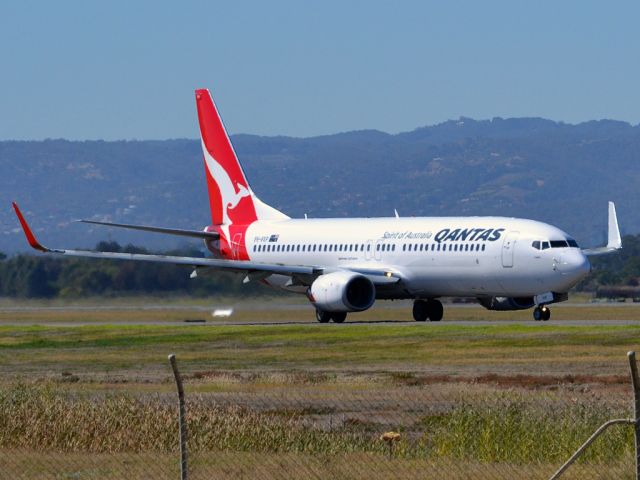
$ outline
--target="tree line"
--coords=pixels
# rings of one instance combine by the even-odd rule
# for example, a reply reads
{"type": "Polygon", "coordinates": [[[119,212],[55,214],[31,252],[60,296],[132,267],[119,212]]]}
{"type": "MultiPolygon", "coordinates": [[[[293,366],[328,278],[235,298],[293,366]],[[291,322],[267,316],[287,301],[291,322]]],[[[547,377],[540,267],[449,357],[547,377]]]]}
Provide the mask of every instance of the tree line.
{"type": "MultiPolygon", "coordinates": [[[[192,267],[153,263],[50,256],[44,255],[21,254],[13,256],[8,256],[0,252],[0,296],[20,298],[76,298],[93,296],[144,295],[180,294],[196,296],[233,295],[241,293],[256,293],[267,294],[276,292],[259,286],[254,282],[242,284],[242,275],[199,268],[197,278],[191,279],[192,267]]],[[[133,253],[153,253],[143,248],[132,245],[122,246],[115,242],[101,241],[96,246],[96,250],[103,251],[133,253]]],[[[201,258],[205,256],[199,249],[184,248],[159,253],[167,255],[187,256],[201,258]]]]}
{"type": "MultiPolygon", "coordinates": [[[[0,296],[20,298],[76,298],[92,296],[143,295],[181,294],[204,297],[213,295],[260,294],[272,294],[278,291],[261,286],[256,283],[242,284],[242,275],[211,270],[201,269],[195,279],[190,278],[192,268],[167,264],[78,258],[66,258],[44,255],[21,254],[10,257],[0,251],[0,296]]],[[[591,258],[593,273],[577,286],[577,290],[594,291],[600,286],[619,285],[639,286],[640,272],[640,235],[623,237],[623,249],[617,253],[591,258]]],[[[136,253],[153,253],[143,248],[132,245],[122,246],[115,242],[101,241],[96,246],[97,251],[136,253]]],[[[195,248],[184,248],[160,253],[168,255],[204,257],[203,252],[195,248]]]]}

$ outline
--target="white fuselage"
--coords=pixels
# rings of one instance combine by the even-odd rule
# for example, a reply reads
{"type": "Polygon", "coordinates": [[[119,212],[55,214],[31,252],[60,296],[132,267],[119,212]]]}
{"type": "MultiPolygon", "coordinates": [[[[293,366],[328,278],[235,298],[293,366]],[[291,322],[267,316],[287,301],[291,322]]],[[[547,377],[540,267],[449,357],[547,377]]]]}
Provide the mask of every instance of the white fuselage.
{"type": "MultiPolygon", "coordinates": [[[[586,257],[566,233],[551,225],[531,220],[500,217],[419,217],[413,218],[305,219],[255,222],[247,228],[245,242],[250,259],[257,262],[280,263],[287,265],[316,265],[331,269],[383,269],[400,274],[403,285],[378,292],[378,298],[405,298],[451,296],[495,296],[520,297],[537,295],[546,292],[566,292],[589,273],[590,265],[586,257]]],[[[268,283],[294,291],[304,292],[284,276],[273,275],[267,278],[268,283]]]]}

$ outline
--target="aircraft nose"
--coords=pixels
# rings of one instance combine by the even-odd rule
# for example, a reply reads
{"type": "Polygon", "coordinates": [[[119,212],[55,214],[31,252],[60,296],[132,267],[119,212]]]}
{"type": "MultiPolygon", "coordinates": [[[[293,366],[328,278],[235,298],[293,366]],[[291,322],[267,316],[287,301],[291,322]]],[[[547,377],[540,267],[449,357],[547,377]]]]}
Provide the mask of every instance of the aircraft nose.
{"type": "Polygon", "coordinates": [[[591,266],[587,257],[579,250],[575,249],[576,250],[571,250],[563,254],[560,263],[560,270],[562,274],[574,276],[577,278],[581,278],[589,274],[591,270],[591,266]]]}

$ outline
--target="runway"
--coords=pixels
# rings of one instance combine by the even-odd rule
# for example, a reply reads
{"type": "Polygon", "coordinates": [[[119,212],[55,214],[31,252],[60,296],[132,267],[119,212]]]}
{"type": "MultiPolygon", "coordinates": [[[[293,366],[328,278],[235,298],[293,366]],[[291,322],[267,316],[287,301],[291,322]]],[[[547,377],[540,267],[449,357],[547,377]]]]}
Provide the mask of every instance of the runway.
{"type": "Polygon", "coordinates": [[[228,326],[266,327],[283,326],[305,326],[310,328],[377,327],[416,327],[429,329],[453,326],[529,325],[544,328],[548,326],[619,326],[640,325],[640,303],[566,303],[551,306],[552,318],[548,321],[534,321],[530,310],[507,312],[488,311],[476,304],[445,304],[445,318],[440,322],[429,322],[419,323],[412,320],[411,302],[381,302],[365,312],[349,314],[344,324],[321,324],[316,321],[312,305],[302,303],[262,302],[255,300],[246,302],[224,301],[219,303],[199,304],[180,303],[172,304],[153,303],[139,304],[112,304],[51,305],[15,304],[0,306],[0,326],[45,326],[76,327],[94,325],[113,325],[182,326],[186,328],[228,326]],[[232,310],[231,317],[213,317],[214,310],[232,310]]]}
{"type": "Polygon", "coordinates": [[[265,322],[239,321],[220,321],[200,319],[190,319],[182,321],[148,320],[140,321],[115,320],[111,321],[77,321],[73,322],[65,321],[0,321],[0,326],[32,326],[65,327],[100,326],[109,325],[136,326],[166,326],[192,328],[205,327],[213,328],[218,327],[240,326],[251,327],[298,326],[305,326],[311,328],[323,328],[327,329],[359,326],[366,327],[419,327],[427,329],[435,329],[449,326],[470,327],[503,326],[507,325],[536,326],[543,328],[551,326],[574,327],[591,326],[595,327],[628,326],[640,326],[640,320],[590,320],[586,319],[538,321],[530,320],[445,320],[438,322],[420,322],[401,320],[380,320],[346,321],[341,324],[330,323],[322,324],[313,320],[293,320],[265,322]]]}

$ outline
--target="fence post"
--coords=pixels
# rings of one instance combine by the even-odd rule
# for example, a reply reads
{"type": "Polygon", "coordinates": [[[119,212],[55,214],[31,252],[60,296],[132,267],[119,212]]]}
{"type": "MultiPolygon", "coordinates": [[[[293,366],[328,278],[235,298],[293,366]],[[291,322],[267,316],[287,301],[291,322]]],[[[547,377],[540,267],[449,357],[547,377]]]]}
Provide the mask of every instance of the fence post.
{"type": "Polygon", "coordinates": [[[168,357],[173,371],[178,391],[179,407],[179,426],[180,442],[181,464],[181,480],[187,480],[188,476],[187,459],[188,455],[187,448],[187,432],[185,415],[186,417],[184,398],[184,393],[182,381],[178,368],[176,359],[174,354],[170,354],[168,357]]]}
{"type": "Polygon", "coordinates": [[[640,480],[640,421],[640,382],[638,376],[638,369],[634,351],[628,351],[628,357],[631,371],[632,383],[634,398],[634,432],[636,459],[636,480],[640,480]]]}

